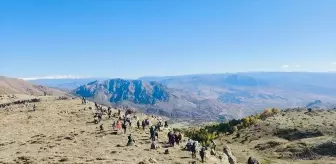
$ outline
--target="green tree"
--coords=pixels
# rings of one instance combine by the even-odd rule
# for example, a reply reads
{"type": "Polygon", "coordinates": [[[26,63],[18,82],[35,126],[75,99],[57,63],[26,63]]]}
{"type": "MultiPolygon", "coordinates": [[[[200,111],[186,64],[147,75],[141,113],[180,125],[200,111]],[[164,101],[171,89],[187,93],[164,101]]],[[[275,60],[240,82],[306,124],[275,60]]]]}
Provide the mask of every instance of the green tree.
{"type": "Polygon", "coordinates": [[[246,117],[242,119],[243,125],[245,127],[251,126],[250,125],[250,121],[249,117],[246,117]]]}

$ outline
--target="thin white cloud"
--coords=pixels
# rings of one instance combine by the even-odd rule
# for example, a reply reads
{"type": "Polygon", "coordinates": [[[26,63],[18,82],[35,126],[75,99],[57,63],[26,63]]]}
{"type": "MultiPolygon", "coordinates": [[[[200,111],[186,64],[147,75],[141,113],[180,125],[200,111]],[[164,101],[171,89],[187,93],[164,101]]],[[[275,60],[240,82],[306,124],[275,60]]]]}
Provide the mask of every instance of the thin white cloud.
{"type": "Polygon", "coordinates": [[[283,67],[284,69],[289,67],[289,65],[282,65],[282,69],[283,67]]]}
{"type": "Polygon", "coordinates": [[[52,76],[35,77],[31,77],[21,78],[19,79],[28,80],[32,80],[47,79],[77,79],[90,78],[90,76],[82,76],[66,75],[54,75],[52,76]]]}
{"type": "Polygon", "coordinates": [[[299,64],[295,65],[296,68],[300,68],[301,66],[302,65],[297,65],[299,64]]]}
{"type": "Polygon", "coordinates": [[[335,61],[331,63],[334,65],[336,65],[336,61],[335,61]]]}

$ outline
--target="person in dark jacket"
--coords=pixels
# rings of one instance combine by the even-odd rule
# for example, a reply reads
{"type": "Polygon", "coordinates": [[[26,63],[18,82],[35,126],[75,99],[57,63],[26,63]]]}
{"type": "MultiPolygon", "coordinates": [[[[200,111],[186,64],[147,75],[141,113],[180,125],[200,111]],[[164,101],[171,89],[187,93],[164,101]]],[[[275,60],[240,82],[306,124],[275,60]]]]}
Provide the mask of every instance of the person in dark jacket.
{"type": "Polygon", "coordinates": [[[125,122],[122,124],[123,131],[124,129],[124,134],[126,134],[127,128],[127,126],[125,122]]]}
{"type": "Polygon", "coordinates": [[[204,147],[202,147],[200,151],[200,155],[202,162],[203,164],[205,160],[205,152],[206,148],[204,147]]]}
{"type": "Polygon", "coordinates": [[[196,142],[194,142],[191,146],[192,158],[196,158],[196,142]]]}
{"type": "Polygon", "coordinates": [[[139,121],[138,119],[137,124],[138,129],[140,129],[140,119],[139,121]]]}

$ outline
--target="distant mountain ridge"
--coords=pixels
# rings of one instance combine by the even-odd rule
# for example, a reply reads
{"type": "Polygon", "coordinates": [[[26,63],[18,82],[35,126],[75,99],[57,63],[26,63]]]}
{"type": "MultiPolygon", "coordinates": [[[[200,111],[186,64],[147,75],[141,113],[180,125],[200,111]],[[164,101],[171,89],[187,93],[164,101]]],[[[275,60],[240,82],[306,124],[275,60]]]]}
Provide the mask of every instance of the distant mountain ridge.
{"type": "MultiPolygon", "coordinates": [[[[185,119],[183,118],[202,120],[218,120],[219,115],[223,110],[223,106],[215,100],[213,101],[201,101],[194,98],[187,92],[181,90],[169,88],[157,82],[148,82],[140,80],[109,79],[111,80],[99,81],[94,81],[78,88],[72,91],[72,93],[95,101],[104,103],[108,102],[114,104],[125,104],[138,109],[149,114],[158,114],[174,118],[185,119]]],[[[225,118],[234,118],[229,111],[225,118]]]]}
{"type": "Polygon", "coordinates": [[[73,92],[78,95],[85,97],[98,98],[103,92],[103,100],[107,100],[112,103],[119,103],[123,101],[130,101],[136,104],[154,104],[158,101],[169,101],[169,95],[167,91],[166,92],[166,87],[156,82],[151,82],[147,83],[140,80],[135,80],[113,79],[110,80],[102,81],[96,81],[86,84],[88,85],[81,86],[74,91],[73,92]]]}
{"type": "Polygon", "coordinates": [[[100,80],[105,80],[109,78],[81,78],[79,79],[45,79],[29,80],[31,83],[39,85],[43,85],[51,87],[60,88],[58,89],[72,90],[77,88],[81,86],[91,82],[93,81],[100,80]]]}
{"type": "Polygon", "coordinates": [[[119,104],[120,103],[126,103],[149,113],[160,113],[167,116],[197,118],[208,117],[214,120],[221,115],[237,118],[245,116],[262,110],[267,107],[290,108],[299,106],[304,107],[309,103],[316,100],[321,100],[323,106],[330,106],[335,103],[336,97],[336,85],[334,85],[336,78],[336,73],[315,73],[293,72],[248,72],[244,73],[207,74],[158,77],[144,77],[134,80],[111,79],[111,81],[93,80],[81,86],[76,89],[77,93],[99,101],[119,104]],[[156,81],[157,88],[163,92],[154,91],[156,87],[150,84],[156,81]],[[159,95],[167,95],[162,97],[159,95]]]}

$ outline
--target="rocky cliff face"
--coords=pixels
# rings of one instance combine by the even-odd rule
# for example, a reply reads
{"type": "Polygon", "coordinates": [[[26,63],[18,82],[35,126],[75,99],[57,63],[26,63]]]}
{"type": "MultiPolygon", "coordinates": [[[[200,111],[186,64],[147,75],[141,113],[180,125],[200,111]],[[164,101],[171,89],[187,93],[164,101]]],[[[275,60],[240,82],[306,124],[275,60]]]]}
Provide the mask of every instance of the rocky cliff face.
{"type": "Polygon", "coordinates": [[[107,100],[112,103],[119,103],[123,101],[129,101],[136,104],[154,104],[158,102],[165,102],[169,101],[169,94],[166,87],[156,82],[144,82],[140,80],[134,80],[114,79],[103,81],[95,81],[88,84],[80,87],[75,90],[74,89],[74,93],[81,96],[89,98],[99,98],[103,100],[107,100]]]}

